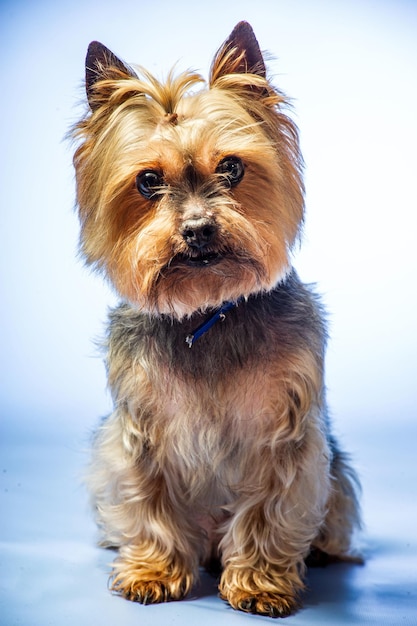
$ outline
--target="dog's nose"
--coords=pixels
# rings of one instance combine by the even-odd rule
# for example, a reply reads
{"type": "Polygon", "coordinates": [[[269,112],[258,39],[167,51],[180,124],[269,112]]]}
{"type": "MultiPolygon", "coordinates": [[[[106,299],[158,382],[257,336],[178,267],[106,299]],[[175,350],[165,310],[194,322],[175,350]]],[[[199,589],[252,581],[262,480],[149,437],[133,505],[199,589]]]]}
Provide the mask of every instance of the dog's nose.
{"type": "Polygon", "coordinates": [[[200,250],[212,242],[218,229],[213,221],[207,218],[201,217],[202,218],[189,219],[184,222],[182,226],[182,234],[183,238],[189,246],[200,250]]]}

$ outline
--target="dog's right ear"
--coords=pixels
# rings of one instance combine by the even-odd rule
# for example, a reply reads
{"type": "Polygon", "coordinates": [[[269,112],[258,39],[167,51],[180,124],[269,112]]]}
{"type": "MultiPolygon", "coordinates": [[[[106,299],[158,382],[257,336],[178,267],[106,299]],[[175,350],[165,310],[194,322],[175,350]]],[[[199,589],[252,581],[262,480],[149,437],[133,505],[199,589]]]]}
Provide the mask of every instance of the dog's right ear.
{"type": "Polygon", "coordinates": [[[86,57],[85,68],[86,93],[89,104],[92,110],[96,109],[102,102],[102,97],[100,97],[99,91],[96,87],[96,83],[103,80],[116,80],[125,79],[131,77],[137,77],[135,73],[129,66],[124,63],[105,46],[101,43],[97,41],[93,41],[89,45],[86,57]]]}

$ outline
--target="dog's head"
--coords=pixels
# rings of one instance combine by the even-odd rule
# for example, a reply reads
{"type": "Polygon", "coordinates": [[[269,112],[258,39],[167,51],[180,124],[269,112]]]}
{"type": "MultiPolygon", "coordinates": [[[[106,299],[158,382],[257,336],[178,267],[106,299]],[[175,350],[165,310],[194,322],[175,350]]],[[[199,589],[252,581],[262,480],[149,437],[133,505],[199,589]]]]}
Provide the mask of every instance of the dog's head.
{"type": "Polygon", "coordinates": [[[90,43],[86,61],[86,78],[89,113],[75,128],[74,134],[80,141],[74,159],[81,230],[81,249],[88,263],[104,271],[120,295],[134,306],[153,314],[167,314],[179,319],[196,311],[219,306],[224,302],[271,289],[289,270],[289,253],[298,234],[303,215],[303,187],[296,127],[283,112],[285,98],[267,81],[264,61],[251,27],[245,22],[238,24],[214,58],[207,87],[196,89],[204,81],[199,75],[187,72],[161,83],[143,69],[134,72],[100,43],[90,43]]]}

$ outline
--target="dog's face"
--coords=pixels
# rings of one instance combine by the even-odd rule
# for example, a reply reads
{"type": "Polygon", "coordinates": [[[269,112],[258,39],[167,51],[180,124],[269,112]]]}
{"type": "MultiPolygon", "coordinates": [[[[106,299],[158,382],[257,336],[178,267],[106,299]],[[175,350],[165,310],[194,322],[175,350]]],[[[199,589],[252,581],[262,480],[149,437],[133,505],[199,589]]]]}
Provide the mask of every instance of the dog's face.
{"type": "Polygon", "coordinates": [[[168,314],[179,319],[196,311],[219,306],[225,301],[271,289],[288,271],[290,249],[298,233],[303,213],[303,192],[296,130],[288,118],[279,110],[284,98],[266,81],[263,60],[256,40],[245,37],[237,27],[214,59],[208,88],[192,93],[202,78],[187,72],[162,84],[143,70],[141,79],[99,43],[91,44],[87,58],[87,89],[91,112],[78,126],[76,132],[83,140],[75,155],[79,212],[82,226],[81,239],[82,250],[88,262],[105,271],[119,294],[133,305],[153,314],[168,314]]]}

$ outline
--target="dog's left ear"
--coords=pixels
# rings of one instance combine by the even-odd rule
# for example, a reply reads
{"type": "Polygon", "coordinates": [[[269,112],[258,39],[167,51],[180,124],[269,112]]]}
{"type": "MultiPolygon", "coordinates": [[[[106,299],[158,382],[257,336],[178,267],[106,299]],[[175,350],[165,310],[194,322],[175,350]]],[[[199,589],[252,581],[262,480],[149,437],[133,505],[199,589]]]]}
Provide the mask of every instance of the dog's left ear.
{"type": "Polygon", "coordinates": [[[97,82],[106,79],[117,80],[136,76],[135,72],[104,45],[98,41],[94,41],[89,44],[87,52],[85,64],[85,72],[86,90],[87,96],[91,109],[95,109],[100,105],[102,98],[95,87],[97,82]]]}
{"type": "Polygon", "coordinates": [[[266,79],[266,70],[264,60],[259,45],[252,28],[249,23],[242,21],[237,24],[228,38],[219,49],[213,61],[210,76],[210,85],[213,85],[218,78],[230,74],[254,74],[266,79]]]}

